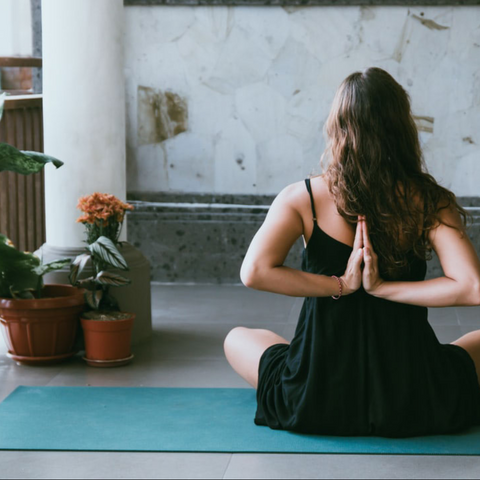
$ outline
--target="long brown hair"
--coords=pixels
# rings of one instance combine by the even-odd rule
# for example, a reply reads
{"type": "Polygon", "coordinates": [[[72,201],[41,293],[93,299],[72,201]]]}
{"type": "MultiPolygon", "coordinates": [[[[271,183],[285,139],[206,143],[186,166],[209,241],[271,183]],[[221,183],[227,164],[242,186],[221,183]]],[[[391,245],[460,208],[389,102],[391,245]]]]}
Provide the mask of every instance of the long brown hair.
{"type": "Polygon", "coordinates": [[[417,129],[411,110],[409,94],[386,71],[374,67],[349,75],[338,88],[325,128],[328,138],[327,147],[320,162],[339,213],[349,224],[355,224],[359,215],[365,215],[373,248],[378,256],[380,274],[392,278],[397,278],[409,268],[408,256],[411,251],[419,259],[430,260],[432,248],[425,232],[436,227],[441,220],[438,214],[439,210],[454,205],[463,218],[462,236],[465,232],[468,213],[458,203],[454,194],[442,186],[428,173],[419,142],[417,129]],[[330,163],[326,171],[323,167],[324,158],[330,157],[330,163]],[[419,222],[424,213],[424,227],[419,235],[419,222]]]}

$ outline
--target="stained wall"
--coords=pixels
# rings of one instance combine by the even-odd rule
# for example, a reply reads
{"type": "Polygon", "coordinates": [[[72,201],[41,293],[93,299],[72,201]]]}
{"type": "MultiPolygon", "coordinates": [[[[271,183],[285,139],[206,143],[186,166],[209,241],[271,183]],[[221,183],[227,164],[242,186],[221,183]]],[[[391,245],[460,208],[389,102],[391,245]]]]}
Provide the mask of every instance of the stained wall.
{"type": "Polygon", "coordinates": [[[480,180],[479,144],[480,138],[480,7],[403,7],[361,6],[324,7],[172,6],[132,7],[125,7],[128,164],[128,190],[256,194],[274,194],[291,182],[300,180],[313,170],[320,171],[317,164],[325,146],[322,130],[337,86],[351,72],[371,66],[378,66],[390,72],[410,93],[429,170],[443,184],[461,196],[478,195],[480,180]]]}

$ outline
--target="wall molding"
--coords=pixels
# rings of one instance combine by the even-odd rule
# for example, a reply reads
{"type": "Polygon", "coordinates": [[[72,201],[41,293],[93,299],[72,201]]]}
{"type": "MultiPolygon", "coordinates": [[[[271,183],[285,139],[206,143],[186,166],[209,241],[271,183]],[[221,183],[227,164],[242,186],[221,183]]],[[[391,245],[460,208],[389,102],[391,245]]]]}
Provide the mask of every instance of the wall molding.
{"type": "Polygon", "coordinates": [[[381,0],[124,0],[124,6],[151,6],[160,5],[164,6],[173,5],[193,6],[210,5],[219,5],[234,6],[238,5],[259,6],[288,6],[295,7],[318,6],[435,6],[455,6],[480,5],[480,0],[381,0]]]}

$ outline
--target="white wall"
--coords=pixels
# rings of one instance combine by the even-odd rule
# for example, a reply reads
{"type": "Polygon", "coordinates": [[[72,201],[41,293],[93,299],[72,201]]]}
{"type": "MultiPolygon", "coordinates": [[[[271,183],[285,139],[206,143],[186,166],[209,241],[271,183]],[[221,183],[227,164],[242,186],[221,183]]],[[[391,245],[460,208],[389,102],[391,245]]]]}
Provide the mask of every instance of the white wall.
{"type": "Polygon", "coordinates": [[[170,191],[233,193],[276,193],[287,184],[303,179],[317,165],[325,144],[321,131],[336,89],[348,73],[371,66],[378,66],[390,72],[410,93],[414,115],[433,118],[433,122],[422,120],[421,138],[429,170],[443,184],[459,195],[480,195],[480,183],[480,7],[219,7],[154,6],[150,7],[126,7],[126,54],[128,191],[170,191]],[[174,92],[179,105],[184,101],[188,112],[186,124],[175,133],[176,123],[170,118],[164,92],[174,92]],[[138,90],[140,86],[150,88],[148,102],[139,104],[138,90]],[[169,130],[167,140],[154,133],[169,130]]]}
{"type": "Polygon", "coordinates": [[[14,55],[28,56],[32,54],[32,38],[31,17],[30,0],[0,0],[0,56],[16,56],[14,55]]]}

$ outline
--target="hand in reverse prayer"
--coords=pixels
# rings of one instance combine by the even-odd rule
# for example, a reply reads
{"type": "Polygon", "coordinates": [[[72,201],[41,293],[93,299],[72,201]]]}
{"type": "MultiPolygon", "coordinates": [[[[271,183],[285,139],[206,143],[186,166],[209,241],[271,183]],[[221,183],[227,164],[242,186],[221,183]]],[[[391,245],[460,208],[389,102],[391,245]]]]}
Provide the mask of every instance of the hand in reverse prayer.
{"type": "Polygon", "coordinates": [[[363,259],[363,244],[364,240],[363,227],[363,221],[360,221],[360,215],[357,224],[354,242],[353,249],[349,258],[345,273],[340,278],[344,286],[343,293],[345,295],[352,293],[359,289],[362,282],[362,273],[361,266],[363,259]]]}
{"type": "Polygon", "coordinates": [[[368,232],[368,228],[364,216],[359,223],[362,223],[363,243],[363,254],[364,266],[362,274],[362,285],[367,293],[372,294],[377,290],[384,281],[379,277],[378,262],[378,256],[374,251],[371,244],[368,232]]]}
{"type": "Polygon", "coordinates": [[[359,216],[357,224],[353,248],[347,266],[345,273],[340,277],[344,285],[344,289],[343,294],[347,295],[356,291],[362,285],[367,293],[373,294],[383,282],[379,275],[378,266],[378,257],[374,251],[371,244],[368,232],[368,228],[364,216],[359,216]],[[365,265],[362,271],[362,261],[365,265]]]}

